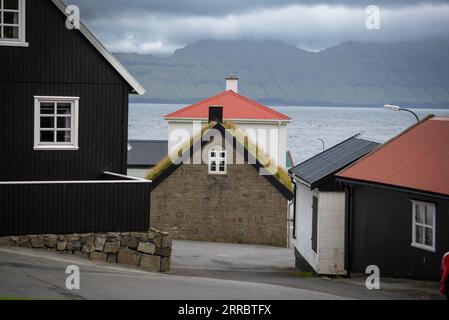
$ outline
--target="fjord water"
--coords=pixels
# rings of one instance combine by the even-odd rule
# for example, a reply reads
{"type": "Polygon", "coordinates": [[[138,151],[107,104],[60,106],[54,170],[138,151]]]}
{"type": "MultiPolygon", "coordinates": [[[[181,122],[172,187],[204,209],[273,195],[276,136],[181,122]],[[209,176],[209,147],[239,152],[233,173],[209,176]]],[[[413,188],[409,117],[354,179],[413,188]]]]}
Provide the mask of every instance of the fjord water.
{"type": "MultiPolygon", "coordinates": [[[[310,107],[285,106],[272,108],[289,116],[293,121],[288,127],[288,138],[287,145],[293,156],[293,159],[296,165],[322,151],[322,143],[317,139],[324,139],[326,149],[356,134],[361,133],[361,137],[384,143],[414,123],[415,119],[411,114],[404,112],[394,112],[378,108],[351,108],[329,107],[310,107]]],[[[168,139],[168,127],[163,118],[164,115],[184,107],[180,105],[144,104],[130,104],[129,121],[129,139],[145,139],[164,140],[168,139]]],[[[449,109],[412,109],[422,118],[429,114],[449,117],[449,109]]]]}

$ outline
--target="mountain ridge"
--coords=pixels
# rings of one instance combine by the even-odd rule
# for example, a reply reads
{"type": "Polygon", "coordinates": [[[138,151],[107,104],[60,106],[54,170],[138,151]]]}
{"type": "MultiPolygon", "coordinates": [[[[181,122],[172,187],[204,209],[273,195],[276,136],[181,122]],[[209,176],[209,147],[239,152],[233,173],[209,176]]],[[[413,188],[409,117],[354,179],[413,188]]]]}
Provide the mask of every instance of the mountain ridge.
{"type": "Polygon", "coordinates": [[[240,78],[240,93],[261,103],[273,105],[340,106],[378,106],[388,103],[414,107],[449,107],[449,41],[432,39],[422,41],[394,43],[344,42],[319,52],[310,52],[285,43],[273,41],[205,41],[189,45],[166,57],[157,57],[150,54],[122,53],[115,54],[119,60],[141,83],[147,89],[147,93],[140,97],[131,97],[131,102],[174,103],[191,103],[216,94],[224,90],[224,78],[230,74],[237,74],[240,78]]]}

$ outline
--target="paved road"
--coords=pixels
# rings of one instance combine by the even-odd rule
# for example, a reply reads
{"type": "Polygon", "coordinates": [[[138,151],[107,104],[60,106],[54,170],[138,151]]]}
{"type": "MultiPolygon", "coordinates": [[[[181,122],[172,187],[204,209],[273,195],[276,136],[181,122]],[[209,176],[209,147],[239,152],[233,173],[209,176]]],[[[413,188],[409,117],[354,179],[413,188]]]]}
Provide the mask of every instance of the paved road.
{"type": "Polygon", "coordinates": [[[384,300],[411,299],[444,299],[439,293],[439,284],[435,282],[385,278],[381,278],[381,290],[370,291],[366,289],[365,284],[366,277],[363,275],[349,279],[343,278],[310,277],[300,273],[294,266],[294,256],[293,249],[286,249],[263,246],[229,244],[217,243],[208,243],[185,241],[174,241],[174,249],[171,274],[187,276],[203,277],[279,285],[284,287],[305,289],[315,292],[329,293],[351,299],[380,299],[384,300]]]}
{"type": "Polygon", "coordinates": [[[208,278],[144,272],[136,269],[124,267],[118,267],[86,260],[70,255],[62,255],[45,251],[41,251],[13,248],[15,249],[0,249],[0,298],[80,299],[147,299],[156,300],[179,299],[249,299],[253,300],[276,299],[340,299],[338,296],[319,292],[270,284],[208,278]],[[65,288],[66,275],[65,270],[67,266],[73,264],[79,266],[81,273],[81,289],[77,291],[70,291],[65,288]]]}
{"type": "Polygon", "coordinates": [[[261,246],[181,241],[174,241],[172,263],[172,271],[167,274],[145,272],[137,269],[103,263],[93,262],[74,256],[20,248],[0,249],[0,298],[37,298],[52,299],[56,298],[81,299],[193,299],[248,299],[253,300],[280,299],[442,299],[438,291],[438,283],[434,282],[381,278],[381,290],[371,291],[365,289],[365,276],[348,279],[339,278],[335,279],[305,276],[294,268],[294,256],[292,250],[261,246]],[[79,265],[81,272],[81,291],[70,291],[65,288],[65,267],[72,264],[79,265]]]}

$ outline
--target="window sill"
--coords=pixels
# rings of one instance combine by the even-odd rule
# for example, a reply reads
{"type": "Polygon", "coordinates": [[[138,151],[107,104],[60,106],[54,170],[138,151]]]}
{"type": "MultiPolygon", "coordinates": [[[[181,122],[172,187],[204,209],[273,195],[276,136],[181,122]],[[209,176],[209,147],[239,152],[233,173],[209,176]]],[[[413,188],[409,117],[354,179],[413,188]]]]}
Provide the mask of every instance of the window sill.
{"type": "Polygon", "coordinates": [[[4,46],[19,47],[29,47],[29,43],[27,42],[14,41],[10,41],[0,40],[0,46],[4,46]]]}
{"type": "Polygon", "coordinates": [[[79,150],[79,147],[75,146],[59,145],[45,145],[47,146],[41,145],[43,146],[35,146],[34,149],[36,151],[75,151],[79,150]]]}
{"type": "Polygon", "coordinates": [[[431,252],[436,252],[436,249],[432,247],[427,246],[420,244],[416,243],[412,243],[411,245],[412,247],[420,249],[431,252]]]}

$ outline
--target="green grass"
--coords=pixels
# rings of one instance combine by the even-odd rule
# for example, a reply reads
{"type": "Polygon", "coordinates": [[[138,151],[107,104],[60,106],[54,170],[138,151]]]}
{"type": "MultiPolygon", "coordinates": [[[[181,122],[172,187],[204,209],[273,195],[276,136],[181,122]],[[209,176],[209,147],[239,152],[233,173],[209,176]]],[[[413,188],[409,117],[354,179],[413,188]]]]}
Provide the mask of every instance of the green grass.
{"type": "MultiPolygon", "coordinates": [[[[238,142],[243,145],[246,150],[251,154],[275,177],[289,190],[293,191],[291,180],[286,170],[275,164],[274,160],[249,139],[247,135],[236,125],[229,121],[225,121],[223,125],[225,129],[232,133],[238,142]]],[[[192,137],[177,150],[170,155],[167,156],[156,165],[147,175],[146,179],[153,180],[166,170],[172,163],[171,159],[182,157],[182,152],[190,149],[196,141],[198,141],[203,136],[205,132],[213,128],[216,124],[214,121],[202,127],[201,131],[197,133],[192,137]]]]}

